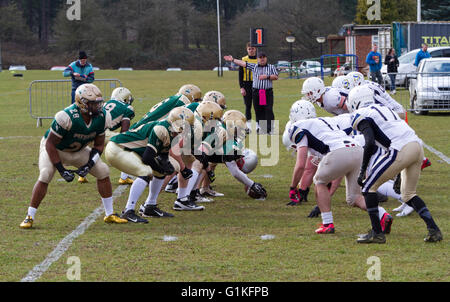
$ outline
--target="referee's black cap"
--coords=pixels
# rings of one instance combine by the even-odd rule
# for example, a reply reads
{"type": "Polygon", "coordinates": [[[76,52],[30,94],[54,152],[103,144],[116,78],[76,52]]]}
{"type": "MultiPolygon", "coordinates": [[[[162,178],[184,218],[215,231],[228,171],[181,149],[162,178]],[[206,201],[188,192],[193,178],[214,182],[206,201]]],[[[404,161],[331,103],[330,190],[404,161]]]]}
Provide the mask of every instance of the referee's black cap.
{"type": "Polygon", "coordinates": [[[266,53],[265,52],[261,52],[258,54],[258,58],[267,57],[266,53]]]}

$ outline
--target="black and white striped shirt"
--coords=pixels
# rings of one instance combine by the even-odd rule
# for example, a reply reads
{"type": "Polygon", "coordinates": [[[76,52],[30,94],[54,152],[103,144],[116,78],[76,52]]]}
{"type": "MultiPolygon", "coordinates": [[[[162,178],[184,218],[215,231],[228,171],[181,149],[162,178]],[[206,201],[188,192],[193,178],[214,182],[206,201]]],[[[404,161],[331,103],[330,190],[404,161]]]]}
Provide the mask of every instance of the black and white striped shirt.
{"type": "Polygon", "coordinates": [[[258,78],[262,75],[269,75],[267,76],[276,75],[278,76],[278,72],[275,66],[270,64],[268,64],[265,66],[260,66],[259,64],[249,63],[247,61],[247,66],[245,67],[253,71],[253,89],[271,89],[273,88],[272,84],[272,80],[266,79],[268,80],[261,80],[258,78]]]}

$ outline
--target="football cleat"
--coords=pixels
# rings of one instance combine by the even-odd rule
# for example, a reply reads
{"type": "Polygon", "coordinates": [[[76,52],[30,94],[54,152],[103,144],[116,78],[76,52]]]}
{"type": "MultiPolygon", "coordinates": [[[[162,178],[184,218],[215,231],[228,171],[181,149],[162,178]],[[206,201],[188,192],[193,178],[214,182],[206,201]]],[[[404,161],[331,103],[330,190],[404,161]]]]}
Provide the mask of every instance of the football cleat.
{"type": "Polygon", "coordinates": [[[172,185],[169,181],[169,185],[168,183],[165,188],[165,192],[170,193],[176,193],[177,191],[178,186],[178,182],[172,183],[172,185]]]}
{"type": "Polygon", "coordinates": [[[367,244],[373,243],[384,244],[386,241],[385,234],[383,233],[376,234],[372,229],[366,234],[359,235],[359,238],[357,239],[357,243],[369,243],[367,244]]]}
{"type": "Polygon", "coordinates": [[[161,210],[156,206],[158,205],[141,205],[139,211],[140,214],[144,217],[155,218],[159,218],[174,217],[174,215],[170,213],[165,212],[161,210]]]}
{"type": "Polygon", "coordinates": [[[397,208],[396,208],[391,211],[396,212],[402,212],[403,210],[407,205],[407,204],[402,202],[402,205],[397,208]]]}
{"type": "Polygon", "coordinates": [[[20,228],[25,229],[31,229],[33,224],[33,220],[31,216],[27,216],[24,221],[20,224],[20,228]]]}
{"type": "Polygon", "coordinates": [[[87,183],[88,183],[88,179],[85,177],[81,177],[81,175],[78,179],[78,183],[82,184],[87,183]]]}
{"type": "Polygon", "coordinates": [[[225,194],[214,191],[211,187],[212,186],[208,186],[208,187],[200,189],[200,194],[203,196],[219,197],[223,197],[224,195],[225,194]]]}
{"type": "Polygon", "coordinates": [[[430,166],[431,166],[431,161],[427,158],[426,157],[423,161],[421,169],[423,170],[424,169],[430,166]]]}
{"type": "Polygon", "coordinates": [[[132,185],[134,181],[134,180],[128,177],[129,178],[124,179],[120,178],[118,182],[119,185],[132,185]]]}
{"type": "Polygon", "coordinates": [[[382,229],[383,233],[386,234],[390,234],[391,230],[391,228],[393,220],[392,216],[388,213],[385,213],[382,218],[380,222],[382,229]]]}
{"type": "Polygon", "coordinates": [[[330,224],[322,224],[319,228],[315,230],[315,233],[320,234],[334,234],[335,232],[334,224],[332,223],[330,224]]]}
{"type": "Polygon", "coordinates": [[[148,220],[142,218],[137,215],[136,215],[134,210],[129,210],[125,212],[122,212],[122,214],[120,217],[123,219],[125,219],[130,222],[137,223],[148,223],[148,220]]]}
{"type": "Polygon", "coordinates": [[[107,223],[124,224],[128,222],[128,220],[120,217],[116,214],[112,214],[112,215],[104,217],[104,222],[107,223]]]}
{"type": "Polygon", "coordinates": [[[413,212],[414,212],[414,208],[411,207],[406,204],[405,205],[405,206],[401,212],[396,215],[398,217],[405,217],[409,215],[413,212]]]}
{"type": "Polygon", "coordinates": [[[426,242],[432,243],[441,241],[443,238],[441,231],[438,229],[428,229],[429,233],[428,234],[424,240],[426,242]]]}
{"type": "Polygon", "coordinates": [[[191,200],[188,195],[187,197],[182,198],[175,201],[173,209],[179,211],[200,211],[204,210],[204,207],[203,206],[199,206],[195,204],[195,201],[191,200]]]}

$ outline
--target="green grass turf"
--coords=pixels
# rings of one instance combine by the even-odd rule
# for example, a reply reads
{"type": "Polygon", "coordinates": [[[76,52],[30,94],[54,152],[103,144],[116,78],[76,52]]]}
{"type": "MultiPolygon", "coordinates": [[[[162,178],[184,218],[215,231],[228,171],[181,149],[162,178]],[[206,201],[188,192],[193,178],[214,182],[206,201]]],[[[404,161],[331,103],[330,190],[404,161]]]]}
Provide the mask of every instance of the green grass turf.
{"type": "MultiPolygon", "coordinates": [[[[267,167],[259,166],[249,177],[264,184],[270,197],[265,201],[254,201],[245,195],[243,185],[235,181],[224,166],[218,166],[215,188],[226,195],[210,204],[205,204],[206,210],[198,213],[176,213],[172,210],[175,194],[162,193],[159,198],[159,207],[176,215],[173,219],[151,219],[148,225],[105,225],[100,218],[82,235],[75,240],[69,250],[45,272],[39,281],[67,281],[68,258],[75,255],[81,259],[81,281],[367,281],[368,258],[375,255],[381,259],[382,281],[450,281],[448,232],[450,228],[449,181],[448,165],[435,155],[425,150],[433,165],[422,173],[418,191],[427,204],[444,235],[444,241],[438,244],[426,244],[422,241],[426,233],[425,223],[415,213],[405,218],[396,218],[386,245],[359,245],[355,243],[356,235],[366,231],[370,226],[368,215],[360,210],[346,206],[343,184],[333,198],[332,204],[337,234],[320,236],[313,233],[320,220],[306,218],[315,203],[314,193],[310,194],[310,202],[297,207],[286,207],[289,183],[295,161],[282,145],[279,137],[280,157],[277,166],[267,167]],[[162,240],[165,235],[178,237],[178,241],[166,242],[162,240]],[[262,240],[261,235],[275,235],[274,240],[262,240]]],[[[83,185],[61,182],[56,174],[37,214],[34,229],[28,231],[20,230],[18,226],[25,216],[33,186],[39,174],[38,165],[39,140],[52,121],[44,120],[42,128],[36,128],[36,121],[29,116],[27,87],[33,79],[61,79],[61,72],[39,71],[26,71],[23,78],[13,78],[9,72],[0,73],[0,138],[1,169],[0,196],[0,281],[19,281],[36,265],[42,262],[61,240],[76,228],[101,203],[93,177],[89,176],[90,183],[83,185]]],[[[226,94],[229,109],[245,110],[239,92],[236,73],[227,71],[222,79],[214,71],[190,71],[176,72],[150,71],[119,72],[115,71],[98,71],[96,78],[119,78],[137,99],[134,104],[137,120],[155,103],[168,96],[175,94],[183,84],[194,83],[204,91],[218,90],[226,94]]],[[[448,115],[443,113],[424,116],[409,115],[410,124],[427,144],[450,156],[448,115]]],[[[287,121],[290,105],[300,97],[301,80],[281,80],[275,83],[275,115],[283,129],[287,121]]],[[[124,208],[128,195],[127,191],[115,201],[115,209],[118,213],[124,208]]],[[[389,211],[399,205],[398,201],[390,200],[382,205],[389,211]]],[[[117,187],[118,171],[111,168],[113,190],[117,187]]],[[[317,109],[318,115],[327,115],[321,109],[317,109]]]]}

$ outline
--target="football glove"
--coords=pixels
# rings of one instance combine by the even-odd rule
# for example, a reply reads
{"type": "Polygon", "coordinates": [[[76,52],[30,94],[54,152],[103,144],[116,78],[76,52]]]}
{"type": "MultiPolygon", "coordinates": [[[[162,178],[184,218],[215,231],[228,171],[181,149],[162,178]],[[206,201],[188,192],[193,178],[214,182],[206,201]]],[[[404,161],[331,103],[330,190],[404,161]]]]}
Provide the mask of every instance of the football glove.
{"type": "Polygon", "coordinates": [[[193,176],[193,174],[192,170],[191,170],[187,168],[185,168],[185,169],[181,171],[181,175],[182,175],[184,179],[188,180],[189,179],[193,176]]]}
{"type": "Polygon", "coordinates": [[[291,188],[289,193],[289,197],[290,201],[287,205],[288,206],[296,206],[300,204],[299,195],[299,193],[297,189],[293,188],[291,188]]]}
{"type": "Polygon", "coordinates": [[[250,190],[254,193],[256,199],[263,199],[267,198],[267,193],[265,189],[262,185],[263,184],[257,183],[255,182],[252,186],[250,190]]]}
{"type": "Polygon", "coordinates": [[[308,188],[305,190],[299,189],[298,192],[298,196],[299,202],[308,202],[307,198],[309,193],[310,188],[308,188]]]}
{"type": "Polygon", "coordinates": [[[75,176],[75,173],[72,171],[65,169],[61,162],[57,162],[59,163],[55,164],[55,167],[66,182],[70,182],[69,183],[73,181],[75,176]]]}
{"type": "Polygon", "coordinates": [[[311,218],[313,218],[320,217],[318,216],[322,213],[321,212],[318,206],[315,206],[308,216],[306,217],[311,218]]]}
{"type": "Polygon", "coordinates": [[[207,172],[208,177],[210,181],[210,183],[213,183],[216,179],[216,177],[214,171],[210,170],[212,171],[207,172]]]}
{"type": "Polygon", "coordinates": [[[100,158],[100,151],[96,150],[98,149],[93,148],[90,153],[90,156],[87,164],[79,168],[76,172],[80,177],[86,177],[89,173],[92,168],[93,167],[94,167],[96,163],[100,158]]]}
{"type": "Polygon", "coordinates": [[[365,171],[361,171],[357,181],[360,186],[363,187],[364,185],[365,173],[366,175],[365,171]]]}
{"type": "Polygon", "coordinates": [[[175,170],[173,166],[170,162],[167,155],[158,155],[156,158],[156,160],[160,168],[160,169],[163,173],[160,174],[169,175],[174,174],[175,170]]]}

